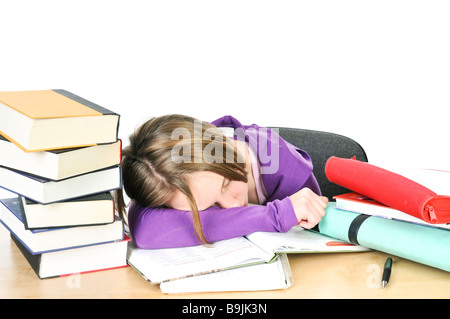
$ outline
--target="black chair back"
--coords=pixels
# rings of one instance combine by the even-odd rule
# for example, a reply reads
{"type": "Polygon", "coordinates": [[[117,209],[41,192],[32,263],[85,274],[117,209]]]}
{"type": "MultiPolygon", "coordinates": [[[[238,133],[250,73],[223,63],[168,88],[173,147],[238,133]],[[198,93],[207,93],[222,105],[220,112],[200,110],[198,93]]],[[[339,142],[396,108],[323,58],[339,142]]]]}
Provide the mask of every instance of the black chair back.
{"type": "Polygon", "coordinates": [[[336,195],[351,191],[331,182],[326,177],[324,168],[327,161],[330,157],[335,156],[345,158],[350,158],[354,157],[358,160],[368,162],[367,156],[362,146],[355,141],[347,137],[338,134],[319,131],[293,128],[275,127],[270,128],[275,129],[283,139],[297,147],[307,152],[311,157],[314,168],[313,172],[318,182],[322,192],[322,195],[328,197],[330,201],[336,195]]]}

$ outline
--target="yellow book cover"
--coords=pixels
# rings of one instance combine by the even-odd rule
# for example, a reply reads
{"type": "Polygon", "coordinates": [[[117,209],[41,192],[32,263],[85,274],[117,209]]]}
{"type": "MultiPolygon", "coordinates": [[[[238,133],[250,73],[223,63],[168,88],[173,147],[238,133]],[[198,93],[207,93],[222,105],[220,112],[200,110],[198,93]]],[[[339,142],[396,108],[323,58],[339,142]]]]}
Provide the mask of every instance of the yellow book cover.
{"type": "Polygon", "coordinates": [[[0,92],[0,134],[15,144],[25,152],[77,147],[106,143],[111,143],[117,141],[118,127],[120,116],[116,113],[65,90],[57,89],[53,90],[15,91],[0,92]]]}
{"type": "Polygon", "coordinates": [[[17,111],[33,119],[48,118],[76,117],[79,116],[98,116],[103,114],[96,110],[66,96],[61,94],[54,90],[36,90],[34,91],[18,91],[0,92],[0,101],[17,111]]]}

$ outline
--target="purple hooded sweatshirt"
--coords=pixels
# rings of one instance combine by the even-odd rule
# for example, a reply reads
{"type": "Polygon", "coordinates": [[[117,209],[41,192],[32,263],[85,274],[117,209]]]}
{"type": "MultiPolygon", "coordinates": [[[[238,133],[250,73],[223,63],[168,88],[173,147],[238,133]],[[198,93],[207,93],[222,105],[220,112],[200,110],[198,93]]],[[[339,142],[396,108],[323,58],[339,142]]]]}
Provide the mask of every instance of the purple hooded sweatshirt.
{"type": "MultiPolygon", "coordinates": [[[[199,212],[202,228],[206,239],[210,242],[243,236],[257,231],[274,232],[287,232],[294,226],[298,224],[289,196],[303,188],[308,187],[317,194],[321,194],[318,184],[312,172],[312,163],[308,154],[285,141],[272,130],[254,125],[243,125],[231,116],[225,116],[211,123],[220,128],[231,128],[235,139],[244,139],[256,155],[260,171],[260,180],[265,192],[265,201],[263,205],[228,208],[212,207],[199,212]]],[[[195,234],[191,212],[167,208],[142,207],[132,201],[128,213],[128,223],[131,236],[137,247],[144,249],[179,247],[196,245],[200,244],[195,234]]]]}

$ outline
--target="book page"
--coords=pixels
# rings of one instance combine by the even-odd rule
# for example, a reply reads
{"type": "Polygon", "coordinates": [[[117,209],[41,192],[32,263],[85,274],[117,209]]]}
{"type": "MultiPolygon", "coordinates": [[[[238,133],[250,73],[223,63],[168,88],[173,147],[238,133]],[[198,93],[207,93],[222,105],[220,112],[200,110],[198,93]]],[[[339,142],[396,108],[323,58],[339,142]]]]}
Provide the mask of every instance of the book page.
{"type": "Polygon", "coordinates": [[[284,233],[258,232],[245,236],[251,241],[269,253],[271,252],[276,253],[284,252],[289,253],[314,252],[332,252],[355,251],[367,251],[368,249],[361,246],[357,246],[329,237],[313,231],[307,230],[300,226],[294,226],[289,232],[284,233]]]}
{"type": "Polygon", "coordinates": [[[290,287],[293,281],[289,264],[286,255],[282,254],[273,263],[266,263],[249,266],[192,277],[161,283],[160,287],[163,293],[181,293],[204,292],[231,291],[256,291],[282,289],[290,287]]]}
{"type": "Polygon", "coordinates": [[[151,282],[157,283],[162,281],[175,279],[247,264],[268,262],[274,255],[264,251],[243,237],[220,241],[207,246],[201,245],[181,248],[155,249],[146,250],[137,248],[131,243],[129,247],[128,259],[129,263],[151,282]]]}

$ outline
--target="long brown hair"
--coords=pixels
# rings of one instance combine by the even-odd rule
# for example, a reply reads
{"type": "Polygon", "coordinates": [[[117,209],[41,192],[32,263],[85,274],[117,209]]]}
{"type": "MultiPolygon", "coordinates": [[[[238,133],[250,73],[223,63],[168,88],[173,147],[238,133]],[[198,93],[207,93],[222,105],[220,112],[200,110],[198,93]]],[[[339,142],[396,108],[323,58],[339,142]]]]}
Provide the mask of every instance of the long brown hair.
{"type": "MultiPolygon", "coordinates": [[[[130,144],[122,150],[122,169],[123,187],[128,197],[140,206],[149,207],[166,207],[166,203],[172,198],[174,191],[178,190],[186,196],[191,208],[195,233],[200,243],[207,243],[202,228],[197,206],[186,179],[187,174],[199,171],[210,171],[221,175],[228,179],[247,182],[247,174],[245,164],[242,155],[238,153],[232,142],[224,136],[222,132],[209,123],[200,121],[188,116],[173,114],[153,118],[141,125],[129,138],[130,144]],[[181,140],[176,134],[186,133],[181,140]],[[205,152],[205,148],[213,149],[209,152],[205,152]]],[[[122,219],[126,213],[126,207],[122,190],[118,190],[115,197],[116,201],[116,208],[122,219]]]]}

